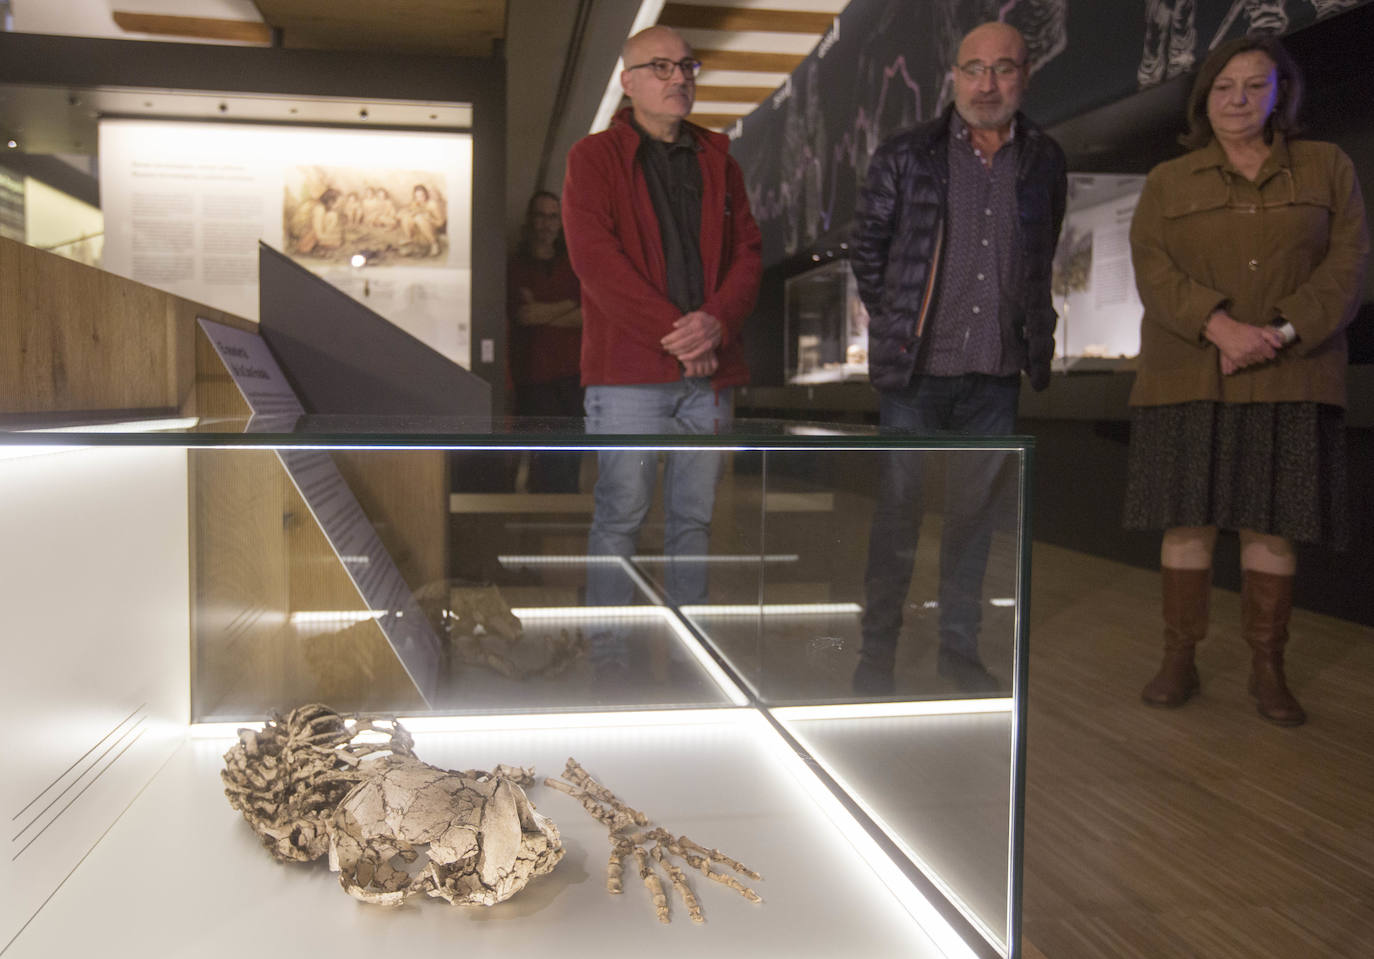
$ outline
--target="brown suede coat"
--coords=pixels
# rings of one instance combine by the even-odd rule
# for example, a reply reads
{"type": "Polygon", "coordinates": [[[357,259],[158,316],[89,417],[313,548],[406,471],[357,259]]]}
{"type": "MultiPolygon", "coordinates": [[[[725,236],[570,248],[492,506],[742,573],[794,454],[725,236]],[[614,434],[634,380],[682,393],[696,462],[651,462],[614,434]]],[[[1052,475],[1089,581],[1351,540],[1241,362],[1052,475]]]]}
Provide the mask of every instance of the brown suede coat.
{"type": "Polygon", "coordinates": [[[1206,400],[1233,403],[1307,401],[1345,406],[1346,328],[1360,304],[1369,241],[1362,198],[1351,160],[1335,144],[1278,138],[1253,182],[1232,167],[1218,142],[1158,166],[1149,174],[1132,223],[1131,244],[1137,285],[1144,308],[1140,359],[1130,405],[1147,406],[1206,400]],[[1282,315],[1301,337],[1272,361],[1222,377],[1218,349],[1201,337],[1205,319],[1220,305],[1239,321],[1264,326],[1282,315]]]}

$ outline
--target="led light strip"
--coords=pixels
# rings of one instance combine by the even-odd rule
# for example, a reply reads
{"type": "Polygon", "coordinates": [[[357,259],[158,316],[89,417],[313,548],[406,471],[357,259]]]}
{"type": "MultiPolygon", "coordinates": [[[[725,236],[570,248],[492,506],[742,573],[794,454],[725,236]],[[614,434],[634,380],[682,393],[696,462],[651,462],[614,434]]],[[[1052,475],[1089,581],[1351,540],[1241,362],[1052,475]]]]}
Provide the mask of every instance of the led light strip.
{"type": "Polygon", "coordinates": [[[1014,701],[1010,698],[989,698],[985,699],[934,700],[926,701],[883,702],[781,707],[770,709],[770,713],[786,724],[798,721],[818,720],[900,718],[930,716],[977,715],[1011,713],[1014,701]]]}
{"type": "MultiPolygon", "coordinates": [[[[817,749],[801,729],[785,722],[787,729],[807,751],[807,752],[835,783],[864,813],[901,851],[901,855],[907,857],[944,896],[981,936],[1000,949],[1006,949],[1006,943],[970,908],[949,883],[940,877],[940,873],[930,866],[901,836],[861,795],[826,757],[822,751],[817,749]]],[[[922,915],[911,912],[917,922],[923,922],[922,915]]],[[[921,896],[921,901],[929,907],[929,902],[917,891],[915,896],[921,896]]],[[[774,710],[775,716],[786,710],[774,710]]],[[[901,705],[918,705],[918,703],[901,703],[901,705]]],[[[797,709],[812,709],[807,706],[797,709]]],[[[942,917],[939,922],[945,922],[942,917]]]]}
{"type": "Polygon", "coordinates": [[[565,555],[516,555],[498,555],[497,560],[502,566],[519,565],[600,565],[621,562],[619,556],[565,555]]]}
{"type": "Polygon", "coordinates": [[[702,605],[680,607],[684,614],[694,616],[733,616],[772,615],[841,615],[858,614],[862,612],[862,607],[855,603],[817,603],[811,604],[702,605]]]}
{"type": "MultiPolygon", "coordinates": [[[[588,133],[596,133],[608,127],[622,96],[619,75],[623,67],[623,62],[618,56],[602,98],[588,133]]],[[[643,0],[626,36],[627,38],[657,23],[664,4],[664,0],[643,0]]]]}
{"type": "Polygon", "coordinates": [[[43,433],[68,433],[72,432],[91,433],[137,433],[176,430],[187,430],[195,427],[201,421],[197,416],[183,418],[168,418],[112,422],[97,424],[84,424],[26,430],[22,432],[43,433]]]}
{"type": "Polygon", "coordinates": [[[528,620],[532,621],[566,619],[580,620],[605,618],[626,619],[662,619],[664,614],[664,608],[659,606],[643,605],[641,606],[599,606],[512,608],[511,612],[523,621],[528,620]]]}
{"type": "MultiPolygon", "coordinates": [[[[469,715],[401,717],[398,721],[412,734],[429,734],[522,731],[544,729],[589,729],[664,726],[703,726],[740,722],[748,710],[733,708],[694,708],[678,710],[639,710],[518,714],[512,713],[469,715]]],[[[238,730],[244,728],[260,731],[264,724],[260,722],[223,723],[194,723],[189,730],[191,738],[200,740],[236,738],[238,730]]]]}
{"type": "Polygon", "coordinates": [[[698,640],[680,619],[665,608],[663,612],[664,619],[686,648],[717,685],[731,703],[737,706],[749,705],[750,699],[734,682],[711,655],[704,643],[698,640]]]}
{"type": "MultiPolygon", "coordinates": [[[[653,620],[664,622],[729,701],[736,706],[749,706],[749,699],[692,634],[666,606],[564,606],[511,610],[517,620],[532,622],[552,620],[653,620]]],[[[362,622],[375,616],[358,610],[313,610],[290,614],[293,625],[362,622]]]]}
{"type": "MultiPolygon", "coordinates": [[[[776,563],[798,563],[801,557],[797,554],[787,554],[674,555],[652,554],[648,555],[634,555],[628,558],[632,562],[646,564],[659,564],[671,561],[686,561],[708,563],[724,563],[749,564],[761,562],[776,563]]],[[[606,564],[622,561],[622,557],[583,555],[551,555],[547,556],[525,555],[498,555],[497,559],[503,566],[518,565],[579,565],[606,564]]]]}
{"type": "MultiPolygon", "coordinates": [[[[165,431],[188,430],[195,427],[200,422],[198,417],[185,418],[169,418],[97,424],[77,424],[60,427],[40,428],[19,431],[24,433],[53,434],[78,432],[85,433],[139,433],[165,431]]],[[[0,445],[0,460],[9,460],[76,451],[93,448],[88,445],[0,445]]]]}
{"type": "Polygon", "coordinates": [[[726,555],[677,555],[654,554],[650,555],[636,555],[631,558],[635,563],[652,564],[664,564],[670,562],[685,561],[705,563],[738,564],[745,564],[762,562],[781,563],[799,562],[800,557],[796,554],[726,555]]]}
{"type": "Polygon", "coordinates": [[[702,644],[668,608],[661,606],[641,606],[637,607],[574,607],[558,609],[512,609],[512,613],[522,620],[534,621],[564,618],[571,619],[593,619],[614,618],[618,619],[655,618],[666,624],[731,703],[737,706],[749,705],[749,698],[730,678],[702,644]]]}
{"type": "Polygon", "coordinates": [[[314,625],[349,625],[381,618],[387,614],[383,611],[353,610],[304,610],[291,613],[288,621],[292,626],[314,625]]]}
{"type": "MultiPolygon", "coordinates": [[[[879,878],[918,925],[948,957],[960,959],[977,959],[972,951],[899,866],[886,854],[872,837],[760,713],[750,712],[745,721],[754,724],[756,733],[771,749],[774,755],[879,878]]],[[[847,786],[827,768],[827,772],[853,797],[847,786]]],[[[875,816],[875,821],[887,832],[887,828],[875,816]]],[[[861,808],[871,816],[871,811],[860,802],[861,808]]],[[[922,863],[922,872],[929,874],[922,863]]]]}

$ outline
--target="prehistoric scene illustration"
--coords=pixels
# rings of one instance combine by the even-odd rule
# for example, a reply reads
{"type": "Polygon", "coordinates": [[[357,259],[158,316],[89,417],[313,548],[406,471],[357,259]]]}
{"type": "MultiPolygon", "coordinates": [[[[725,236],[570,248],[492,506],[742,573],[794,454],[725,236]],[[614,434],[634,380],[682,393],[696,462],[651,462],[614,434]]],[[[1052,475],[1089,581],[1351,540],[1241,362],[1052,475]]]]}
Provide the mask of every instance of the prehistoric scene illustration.
{"type": "Polygon", "coordinates": [[[329,261],[349,262],[361,254],[370,266],[431,261],[442,263],[448,255],[448,209],[444,174],[434,172],[345,168],[315,165],[295,167],[287,171],[283,201],[284,247],[288,255],[307,264],[329,261]]]}

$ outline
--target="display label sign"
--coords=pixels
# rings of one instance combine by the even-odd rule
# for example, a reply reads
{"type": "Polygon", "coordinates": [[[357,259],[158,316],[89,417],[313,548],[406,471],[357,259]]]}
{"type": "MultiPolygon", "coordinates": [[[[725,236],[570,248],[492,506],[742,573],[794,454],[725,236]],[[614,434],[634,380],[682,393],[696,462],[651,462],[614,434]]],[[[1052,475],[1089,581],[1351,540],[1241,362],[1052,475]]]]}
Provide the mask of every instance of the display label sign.
{"type": "MultiPolygon", "coordinates": [[[[330,455],[325,451],[280,449],[275,452],[359,594],[422,697],[431,703],[438,679],[440,643],[409,588],[330,455]]],[[[258,335],[199,317],[199,323],[253,413],[249,428],[290,426],[304,410],[263,339],[258,335]]]]}

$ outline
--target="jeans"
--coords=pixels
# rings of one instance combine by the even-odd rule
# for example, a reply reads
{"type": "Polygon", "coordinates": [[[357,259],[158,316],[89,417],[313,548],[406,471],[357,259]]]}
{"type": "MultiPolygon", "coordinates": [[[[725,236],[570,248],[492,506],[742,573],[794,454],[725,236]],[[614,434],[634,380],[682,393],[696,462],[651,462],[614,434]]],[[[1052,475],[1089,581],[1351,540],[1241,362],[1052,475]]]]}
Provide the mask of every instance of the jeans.
{"type": "MultiPolygon", "coordinates": [[[[702,602],[707,594],[706,557],[716,488],[726,458],[723,450],[684,450],[665,453],[663,492],[665,520],[664,551],[666,556],[665,585],[669,602],[678,605],[702,602]]],[[[715,391],[708,378],[694,378],[672,383],[619,386],[590,386],[585,393],[588,434],[714,434],[730,428],[733,416],[731,389],[715,391]]],[[[638,451],[603,451],[598,454],[598,475],[594,492],[595,512],[587,546],[589,556],[632,556],[637,537],[653,498],[659,455],[652,449],[638,451]]],[[[618,567],[592,564],[588,568],[587,605],[626,605],[634,602],[634,586],[618,567]]]]}
{"type": "MultiPolygon", "coordinates": [[[[890,669],[902,623],[902,610],[911,580],[924,507],[922,491],[925,456],[943,457],[946,465],[943,533],[940,552],[939,625],[941,648],[976,661],[982,587],[995,521],[994,506],[1000,493],[998,479],[1006,455],[996,451],[895,451],[883,454],[878,499],[873,516],[865,578],[866,605],[862,620],[862,659],[890,669]]],[[[880,399],[880,424],[919,434],[955,433],[974,436],[1008,435],[1014,430],[1019,392],[1019,376],[999,377],[977,374],[949,377],[915,375],[906,390],[882,392],[880,399]]]]}

